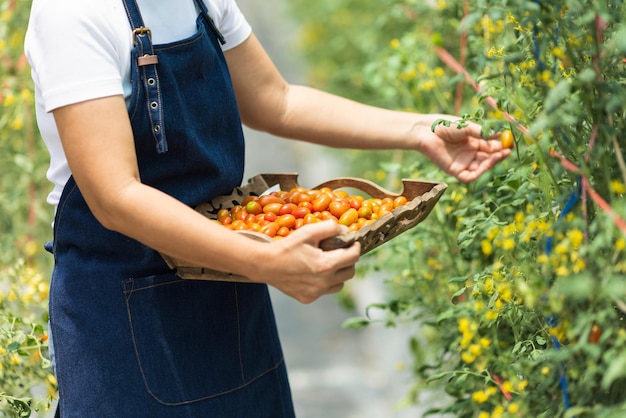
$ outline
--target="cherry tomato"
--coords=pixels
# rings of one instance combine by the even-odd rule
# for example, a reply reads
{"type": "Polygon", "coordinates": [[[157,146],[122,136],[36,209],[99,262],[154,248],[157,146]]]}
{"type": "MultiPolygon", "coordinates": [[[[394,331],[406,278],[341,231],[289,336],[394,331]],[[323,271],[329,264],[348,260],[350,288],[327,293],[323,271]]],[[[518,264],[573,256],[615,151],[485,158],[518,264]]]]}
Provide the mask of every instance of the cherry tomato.
{"type": "Polygon", "coordinates": [[[294,209],[291,214],[297,218],[303,218],[307,215],[311,213],[310,209],[309,209],[305,207],[299,207],[295,209],[294,209]]]}
{"type": "Polygon", "coordinates": [[[294,209],[296,209],[298,206],[296,204],[292,203],[285,203],[281,208],[279,212],[279,215],[283,215],[292,213],[294,209]]]}
{"type": "Polygon", "coordinates": [[[254,200],[253,200],[251,201],[250,201],[245,204],[245,208],[248,213],[256,215],[261,213],[263,212],[263,208],[259,202],[254,200]]]}
{"type": "Polygon", "coordinates": [[[312,197],[305,192],[303,191],[301,192],[297,192],[292,194],[290,199],[290,203],[294,203],[294,204],[298,205],[303,202],[310,202],[311,198],[312,197]]]}
{"type": "Polygon", "coordinates": [[[279,216],[278,216],[275,222],[282,228],[283,227],[290,229],[294,227],[296,222],[296,217],[292,214],[287,214],[279,216]]]}
{"type": "Polygon", "coordinates": [[[217,214],[217,219],[221,221],[226,217],[230,217],[230,211],[229,209],[223,208],[224,209],[220,209],[217,214]]]}
{"type": "Polygon", "coordinates": [[[279,214],[281,208],[283,207],[284,203],[280,203],[276,202],[274,203],[270,203],[264,206],[263,207],[263,213],[267,214],[268,213],[273,213],[277,215],[279,214]]]}
{"type": "Polygon", "coordinates": [[[246,224],[245,221],[241,220],[234,220],[232,223],[232,228],[235,230],[244,230],[248,229],[246,224]]]}
{"type": "Polygon", "coordinates": [[[394,208],[396,208],[407,204],[408,201],[406,196],[398,196],[393,200],[393,204],[394,208]]]}
{"type": "Polygon", "coordinates": [[[357,210],[353,208],[349,208],[341,215],[339,219],[339,223],[346,226],[349,226],[357,222],[358,216],[358,212],[357,210]]]}
{"type": "Polygon", "coordinates": [[[280,227],[276,233],[276,236],[285,237],[292,231],[287,227],[283,226],[281,227],[280,227]]]}
{"type": "Polygon", "coordinates": [[[261,233],[262,233],[271,237],[274,237],[280,228],[278,224],[275,222],[271,222],[266,225],[264,225],[261,229],[261,233]]]}
{"type": "Polygon", "coordinates": [[[332,214],[339,219],[349,208],[350,210],[350,206],[348,202],[344,200],[335,200],[330,203],[328,209],[331,213],[332,214]]]}
{"type": "Polygon", "coordinates": [[[350,197],[349,200],[350,207],[351,207],[358,210],[362,205],[363,200],[360,199],[356,197],[350,197]]]}
{"type": "Polygon", "coordinates": [[[332,201],[332,197],[328,194],[321,194],[316,198],[312,201],[312,203],[313,211],[317,212],[321,212],[326,210],[331,202],[332,201]]]}
{"type": "Polygon", "coordinates": [[[272,203],[280,203],[282,207],[282,205],[286,202],[284,200],[277,196],[273,195],[269,194],[271,195],[264,195],[260,197],[258,201],[262,207],[264,207],[269,204],[272,203]]]}
{"type": "Polygon", "coordinates": [[[358,214],[360,218],[368,219],[371,217],[372,213],[372,209],[371,205],[362,205],[358,210],[358,214]]]}
{"type": "Polygon", "coordinates": [[[590,333],[588,337],[588,342],[592,344],[597,344],[602,334],[602,329],[599,325],[595,324],[593,324],[590,333]]]}
{"type": "Polygon", "coordinates": [[[274,222],[277,218],[277,214],[274,212],[267,212],[266,214],[265,212],[264,220],[270,222],[274,222]]]}
{"type": "Polygon", "coordinates": [[[241,205],[245,207],[248,203],[254,201],[258,201],[258,196],[247,196],[241,203],[241,205]]]}
{"type": "Polygon", "coordinates": [[[501,135],[501,141],[503,148],[512,148],[514,145],[514,138],[513,134],[511,130],[505,130],[501,135]]]}
{"type": "Polygon", "coordinates": [[[314,214],[310,213],[304,217],[304,224],[310,224],[320,222],[320,221],[314,214]]]}

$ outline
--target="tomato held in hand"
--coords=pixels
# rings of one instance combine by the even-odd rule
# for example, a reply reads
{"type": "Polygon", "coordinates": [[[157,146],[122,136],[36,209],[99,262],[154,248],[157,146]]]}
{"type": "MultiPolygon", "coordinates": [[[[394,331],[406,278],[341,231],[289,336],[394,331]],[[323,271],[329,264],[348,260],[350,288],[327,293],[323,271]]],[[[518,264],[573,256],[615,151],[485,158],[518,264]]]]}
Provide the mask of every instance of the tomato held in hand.
{"type": "Polygon", "coordinates": [[[502,133],[501,137],[501,141],[503,148],[513,148],[514,144],[514,138],[513,134],[511,130],[506,130],[502,133]]]}

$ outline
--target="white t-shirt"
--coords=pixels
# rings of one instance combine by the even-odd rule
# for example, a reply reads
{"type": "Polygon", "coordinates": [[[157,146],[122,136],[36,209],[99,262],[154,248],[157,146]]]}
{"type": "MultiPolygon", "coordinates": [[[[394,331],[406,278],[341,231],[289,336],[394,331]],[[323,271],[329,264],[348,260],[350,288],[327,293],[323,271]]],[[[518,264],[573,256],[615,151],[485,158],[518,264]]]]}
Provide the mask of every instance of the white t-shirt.
{"type": "MultiPolygon", "coordinates": [[[[131,94],[130,75],[130,59],[132,44],[131,30],[122,0],[34,0],[25,41],[25,52],[32,69],[35,91],[37,121],[42,136],[50,153],[50,166],[46,176],[55,185],[48,197],[48,202],[56,206],[64,186],[71,175],[51,111],[59,107],[92,99],[122,94],[127,99],[131,94]]],[[[195,21],[198,15],[194,0],[137,0],[144,23],[151,31],[153,44],[160,44],[181,40],[196,33],[195,21]]],[[[251,34],[251,29],[234,0],[204,0],[215,23],[226,39],[225,50],[235,47],[244,41],[251,34]]]]}

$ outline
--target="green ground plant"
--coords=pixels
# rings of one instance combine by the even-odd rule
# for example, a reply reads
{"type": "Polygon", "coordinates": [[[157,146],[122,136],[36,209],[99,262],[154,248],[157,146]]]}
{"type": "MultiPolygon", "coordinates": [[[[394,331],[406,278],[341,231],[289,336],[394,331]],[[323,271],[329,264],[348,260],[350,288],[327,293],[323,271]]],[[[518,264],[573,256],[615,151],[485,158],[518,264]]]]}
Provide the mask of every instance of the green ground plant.
{"type": "Polygon", "coordinates": [[[31,417],[32,411],[46,411],[56,393],[56,383],[51,372],[47,349],[47,315],[48,281],[51,258],[43,249],[43,242],[50,239],[50,224],[51,214],[45,202],[48,185],[45,179],[45,171],[48,157],[36,128],[32,87],[29,69],[23,53],[23,41],[31,0],[0,0],[0,165],[1,169],[0,184],[0,417],[31,417]]]}
{"type": "MultiPolygon", "coordinates": [[[[386,9],[351,27],[334,25],[334,15],[324,16],[325,35],[310,40],[310,14],[303,23],[304,43],[315,78],[342,92],[359,91],[358,98],[393,108],[422,112],[443,112],[461,115],[459,123],[472,119],[482,123],[486,131],[512,130],[516,142],[511,158],[478,182],[468,185],[459,184],[409,152],[370,156],[355,152],[352,170],[393,188],[401,177],[446,181],[450,187],[426,222],[374,252],[366,265],[387,272],[388,299],[369,308],[388,312],[385,324],[407,323],[419,326],[420,331],[408,342],[414,354],[414,385],[409,390],[408,402],[417,401],[420,390],[434,384],[442,385],[450,402],[429,412],[433,415],[465,417],[619,417],[626,412],[626,331],[623,324],[626,311],[626,201],[626,167],[624,160],[626,40],[623,2],[572,0],[557,3],[532,0],[514,2],[481,0],[420,2],[415,0],[386,1],[386,9]],[[363,40],[356,50],[372,48],[355,60],[329,42],[323,50],[312,46],[345,32],[363,40]],[[322,79],[317,72],[334,71],[329,62],[346,74],[335,88],[332,76],[322,79]],[[377,30],[388,22],[403,29],[402,34],[377,30]],[[352,78],[360,83],[345,84],[352,78]]],[[[353,10],[350,0],[321,1],[339,17],[353,10]]],[[[294,1],[294,16],[299,16],[305,1],[294,1]]],[[[367,325],[367,318],[349,323],[367,325]]]]}

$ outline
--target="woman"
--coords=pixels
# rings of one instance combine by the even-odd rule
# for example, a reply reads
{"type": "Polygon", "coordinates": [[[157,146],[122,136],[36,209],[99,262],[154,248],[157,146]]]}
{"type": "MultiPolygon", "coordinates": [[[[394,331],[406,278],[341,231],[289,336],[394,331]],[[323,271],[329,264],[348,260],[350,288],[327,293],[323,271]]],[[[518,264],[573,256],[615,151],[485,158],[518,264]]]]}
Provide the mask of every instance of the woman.
{"type": "Polygon", "coordinates": [[[317,243],[343,231],[334,222],[323,222],[303,228],[275,243],[261,245],[208,221],[190,208],[241,185],[244,149],[241,123],[276,135],[336,147],[368,149],[413,149],[426,155],[445,171],[466,182],[474,180],[509,154],[497,141],[480,139],[480,126],[429,129],[438,115],[420,115],[373,108],[302,86],[288,85],[274,67],[233,0],[34,0],[25,47],[33,71],[39,128],[51,154],[49,177],[55,186],[48,201],[56,207],[52,250],[55,258],[50,300],[50,321],[59,391],[58,417],[293,417],[294,412],[267,284],[305,303],[339,290],[352,275],[359,256],[359,245],[323,253],[317,243]],[[245,276],[258,283],[242,284],[181,280],[165,264],[158,251],[194,264],[245,276]]]}

